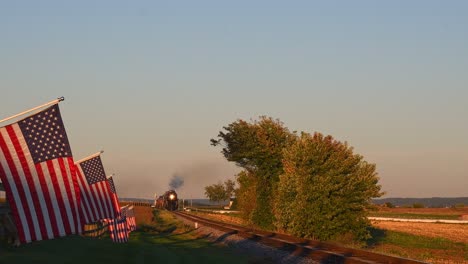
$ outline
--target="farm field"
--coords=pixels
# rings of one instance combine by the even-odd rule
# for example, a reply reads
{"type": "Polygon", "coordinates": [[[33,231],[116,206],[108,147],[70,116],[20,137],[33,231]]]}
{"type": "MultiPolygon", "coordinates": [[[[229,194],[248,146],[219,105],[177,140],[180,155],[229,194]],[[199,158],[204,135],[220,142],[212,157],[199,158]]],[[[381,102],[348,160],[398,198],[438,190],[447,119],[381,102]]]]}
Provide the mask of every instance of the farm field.
{"type": "Polygon", "coordinates": [[[379,207],[378,211],[371,211],[369,216],[378,217],[400,218],[411,219],[436,219],[455,220],[459,220],[462,215],[468,215],[468,207],[456,208],[391,208],[379,207]]]}
{"type": "Polygon", "coordinates": [[[72,236],[53,240],[36,242],[15,248],[0,244],[0,263],[68,263],[72,264],[115,263],[250,263],[254,261],[248,256],[238,254],[225,247],[216,245],[195,233],[192,229],[175,220],[173,216],[167,212],[161,211],[156,211],[152,215],[150,207],[135,207],[139,226],[138,230],[131,233],[129,243],[125,244],[112,243],[108,236],[101,239],[94,239],[72,236]]]}
{"type": "Polygon", "coordinates": [[[434,238],[442,238],[450,240],[455,242],[459,242],[468,244],[468,224],[455,224],[433,223],[418,223],[406,222],[384,221],[372,221],[372,225],[380,229],[402,232],[417,235],[434,238]]]}

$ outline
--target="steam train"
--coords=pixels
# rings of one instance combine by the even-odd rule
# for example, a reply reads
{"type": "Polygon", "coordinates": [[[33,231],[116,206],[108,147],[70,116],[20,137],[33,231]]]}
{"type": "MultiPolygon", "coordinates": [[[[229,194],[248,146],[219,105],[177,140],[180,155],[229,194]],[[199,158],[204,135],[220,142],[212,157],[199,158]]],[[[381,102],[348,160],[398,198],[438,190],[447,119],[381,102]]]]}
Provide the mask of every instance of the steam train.
{"type": "Polygon", "coordinates": [[[173,190],[168,190],[170,191],[166,191],[163,195],[158,197],[155,202],[155,207],[159,209],[165,209],[169,211],[174,211],[178,209],[178,200],[177,193],[173,190]]]}

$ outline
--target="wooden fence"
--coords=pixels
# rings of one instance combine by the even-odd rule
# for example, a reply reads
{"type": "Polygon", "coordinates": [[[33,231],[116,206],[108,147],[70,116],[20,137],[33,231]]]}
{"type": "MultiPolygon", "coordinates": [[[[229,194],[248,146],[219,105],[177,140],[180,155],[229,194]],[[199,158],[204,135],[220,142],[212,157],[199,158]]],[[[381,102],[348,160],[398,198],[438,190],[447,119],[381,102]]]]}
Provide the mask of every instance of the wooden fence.
{"type": "Polygon", "coordinates": [[[147,202],[143,202],[127,201],[120,201],[120,205],[123,206],[127,205],[140,206],[145,207],[149,207],[153,204],[147,202]]]}

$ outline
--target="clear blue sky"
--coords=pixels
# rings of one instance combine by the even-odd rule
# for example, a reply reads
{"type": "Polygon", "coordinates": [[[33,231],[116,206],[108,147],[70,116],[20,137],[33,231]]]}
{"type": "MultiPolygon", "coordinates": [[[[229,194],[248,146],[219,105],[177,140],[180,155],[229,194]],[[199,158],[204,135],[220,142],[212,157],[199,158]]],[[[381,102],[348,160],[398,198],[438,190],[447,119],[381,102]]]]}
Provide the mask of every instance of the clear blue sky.
{"type": "Polygon", "coordinates": [[[116,173],[115,180],[120,197],[150,197],[167,189],[170,177],[176,173],[186,178],[186,185],[179,191],[183,197],[203,197],[203,186],[233,177],[238,170],[226,162],[218,149],[210,146],[209,141],[225,125],[239,118],[248,119],[266,115],[281,119],[291,130],[326,133],[350,144],[370,162],[376,163],[386,197],[468,196],[468,1],[415,1],[22,1],[0,1],[0,106],[2,118],[61,96],[67,97],[61,108],[75,160],[104,149],[103,160],[107,173],[116,173]]]}

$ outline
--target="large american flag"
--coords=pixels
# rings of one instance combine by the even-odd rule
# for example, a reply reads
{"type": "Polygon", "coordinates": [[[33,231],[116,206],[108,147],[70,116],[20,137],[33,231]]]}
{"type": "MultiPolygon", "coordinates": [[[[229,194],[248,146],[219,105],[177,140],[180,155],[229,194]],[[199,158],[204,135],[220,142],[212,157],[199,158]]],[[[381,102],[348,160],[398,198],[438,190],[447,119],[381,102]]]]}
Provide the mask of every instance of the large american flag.
{"type": "Polygon", "coordinates": [[[101,219],[110,218],[114,218],[118,215],[119,208],[114,206],[113,197],[109,184],[107,180],[100,156],[98,155],[77,163],[78,181],[81,192],[81,211],[84,224],[95,222],[101,219]]]}
{"type": "Polygon", "coordinates": [[[81,233],[81,225],[79,215],[80,192],[77,182],[75,168],[71,150],[58,105],[56,104],[38,113],[10,125],[0,128],[0,178],[4,185],[7,197],[15,223],[21,243],[55,238],[71,234],[81,233]]]}

